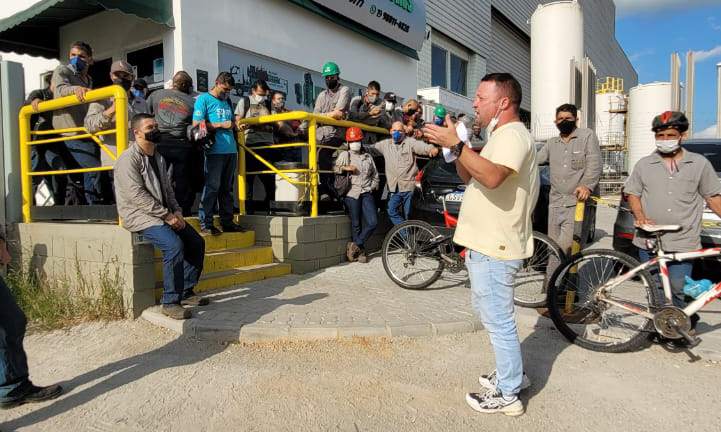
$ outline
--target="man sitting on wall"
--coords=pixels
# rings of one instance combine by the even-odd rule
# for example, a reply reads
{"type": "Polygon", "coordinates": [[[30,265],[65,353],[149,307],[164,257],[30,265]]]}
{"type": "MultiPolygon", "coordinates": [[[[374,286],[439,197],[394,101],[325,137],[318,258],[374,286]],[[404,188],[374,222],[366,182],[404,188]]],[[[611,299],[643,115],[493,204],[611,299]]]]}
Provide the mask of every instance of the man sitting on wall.
{"type": "Polygon", "coordinates": [[[176,200],[164,159],[154,148],[160,140],[160,132],[153,116],[149,114],[137,114],[130,120],[135,142],[130,143],[128,150],[122,153],[116,161],[115,170],[115,189],[118,214],[124,227],[129,231],[139,233],[162,252],[163,264],[163,295],[161,301],[162,313],[174,319],[186,319],[191,317],[191,312],[181,306],[203,306],[209,303],[208,299],[195,294],[194,289],[197,284],[203,268],[205,249],[205,243],[201,236],[183,219],[181,208],[176,200]]]}

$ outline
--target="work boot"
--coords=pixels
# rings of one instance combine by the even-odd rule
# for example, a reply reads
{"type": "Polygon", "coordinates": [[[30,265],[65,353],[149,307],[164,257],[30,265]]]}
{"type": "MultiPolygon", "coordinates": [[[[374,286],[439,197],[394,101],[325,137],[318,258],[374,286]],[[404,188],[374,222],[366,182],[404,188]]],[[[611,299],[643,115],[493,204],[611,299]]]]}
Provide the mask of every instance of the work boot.
{"type": "Polygon", "coordinates": [[[209,304],[209,300],[207,297],[203,297],[195,294],[187,297],[181,300],[181,306],[204,306],[209,304]]]}
{"type": "Polygon", "coordinates": [[[227,225],[222,227],[223,232],[246,232],[247,230],[242,226],[238,224],[234,224],[227,225]]]}
{"type": "Polygon", "coordinates": [[[357,256],[357,261],[360,263],[367,263],[368,260],[367,259],[364,248],[359,248],[359,252],[357,256]]]}
{"type": "Polygon", "coordinates": [[[216,236],[221,234],[222,232],[213,225],[206,227],[201,227],[201,234],[207,235],[211,235],[216,236]]]}
{"type": "Polygon", "coordinates": [[[360,250],[356,244],[352,242],[349,242],[347,246],[347,251],[346,255],[348,259],[349,262],[353,262],[357,260],[357,257],[360,251],[360,250]]]}
{"type": "Polygon", "coordinates": [[[163,314],[173,319],[180,320],[191,318],[192,315],[190,310],[185,309],[178,304],[165,304],[161,306],[161,310],[163,314]]]}
{"type": "Polygon", "coordinates": [[[35,402],[40,402],[57,398],[62,394],[62,388],[60,385],[56,384],[44,387],[40,387],[30,384],[27,388],[22,390],[22,395],[15,397],[12,399],[0,402],[0,409],[10,409],[26,403],[35,402]]]}

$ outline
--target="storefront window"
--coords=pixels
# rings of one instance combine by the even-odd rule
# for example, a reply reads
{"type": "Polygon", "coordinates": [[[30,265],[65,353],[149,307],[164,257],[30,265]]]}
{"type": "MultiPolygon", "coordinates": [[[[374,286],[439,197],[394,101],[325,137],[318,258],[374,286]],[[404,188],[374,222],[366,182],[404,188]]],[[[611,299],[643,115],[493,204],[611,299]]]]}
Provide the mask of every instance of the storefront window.
{"type": "Polygon", "coordinates": [[[133,66],[137,68],[137,78],[142,78],[149,84],[155,83],[163,81],[164,70],[163,57],[163,45],[161,43],[127,53],[127,61],[133,66]]]}

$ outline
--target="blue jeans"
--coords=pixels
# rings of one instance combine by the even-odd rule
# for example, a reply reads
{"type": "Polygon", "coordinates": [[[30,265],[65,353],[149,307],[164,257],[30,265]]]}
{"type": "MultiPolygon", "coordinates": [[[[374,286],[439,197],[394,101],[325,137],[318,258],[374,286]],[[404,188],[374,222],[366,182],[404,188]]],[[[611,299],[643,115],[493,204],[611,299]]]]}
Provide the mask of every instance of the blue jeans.
{"type": "Polygon", "coordinates": [[[7,401],[13,399],[13,391],[18,390],[25,386],[30,385],[27,360],[23,345],[26,326],[26,317],[15,301],[9,289],[2,278],[0,278],[0,401],[7,401]]]}
{"type": "Polygon", "coordinates": [[[523,371],[523,363],[519,338],[517,331],[513,298],[514,294],[514,283],[516,275],[522,266],[523,260],[512,260],[504,261],[495,259],[467,248],[466,263],[471,284],[472,296],[472,306],[488,333],[494,350],[497,372],[497,386],[505,396],[517,395],[520,391],[523,371]]]}
{"type": "MultiPolygon", "coordinates": [[[[92,168],[101,166],[100,149],[98,145],[91,140],[68,140],[66,145],[71,155],[75,160],[80,168],[92,168]]],[[[83,174],[83,179],[85,195],[88,205],[92,205],[95,202],[101,200],[103,193],[101,186],[101,178],[102,172],[90,172],[83,174]]]]}
{"type": "Polygon", "coordinates": [[[166,224],[159,226],[155,226],[145,229],[141,233],[149,242],[162,251],[163,273],[163,296],[161,300],[161,304],[179,304],[182,299],[194,295],[193,289],[197,285],[203,266],[205,251],[205,243],[202,237],[189,225],[180,230],[174,230],[166,224]]]}
{"type": "MultiPolygon", "coordinates": [[[[667,263],[667,267],[669,272],[669,279],[671,287],[673,305],[682,309],[686,307],[688,303],[685,300],[685,295],[683,291],[683,288],[685,284],[685,276],[691,276],[693,268],[693,261],[685,261],[687,262],[667,263]]],[[[648,250],[639,248],[639,257],[642,263],[648,261],[656,256],[648,250]]],[[[659,276],[657,276],[657,284],[662,293],[661,297],[663,300],[663,287],[659,276]]]]}
{"type": "Polygon", "coordinates": [[[359,247],[363,248],[365,243],[374,231],[378,223],[377,210],[372,193],[363,193],[356,199],[346,196],[345,201],[351,220],[351,227],[353,242],[359,247]],[[361,231],[361,215],[364,221],[363,228],[361,231]]]}
{"type": "Polygon", "coordinates": [[[206,154],[204,170],[205,178],[205,182],[201,197],[199,213],[199,217],[202,227],[209,227],[213,225],[213,210],[217,201],[218,204],[221,226],[225,227],[233,224],[233,209],[234,201],[232,193],[235,176],[235,170],[237,167],[238,155],[235,153],[231,154],[206,154]]]}
{"type": "Polygon", "coordinates": [[[410,211],[411,200],[413,194],[412,190],[407,192],[391,192],[388,199],[387,210],[389,218],[394,225],[398,225],[408,219],[410,211]],[[403,216],[399,213],[398,209],[402,203],[403,209],[403,216]]]}

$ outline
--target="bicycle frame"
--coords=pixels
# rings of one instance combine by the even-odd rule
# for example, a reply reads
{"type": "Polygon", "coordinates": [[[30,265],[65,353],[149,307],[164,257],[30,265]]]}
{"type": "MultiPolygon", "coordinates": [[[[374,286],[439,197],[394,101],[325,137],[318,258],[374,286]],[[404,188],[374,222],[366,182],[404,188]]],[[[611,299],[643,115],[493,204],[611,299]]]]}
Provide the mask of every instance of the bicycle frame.
{"type": "MultiPolygon", "coordinates": [[[[689,252],[667,253],[660,249],[657,252],[657,256],[619,276],[608,281],[602,288],[611,289],[617,286],[621,283],[633,277],[640,272],[656,265],[659,267],[662,286],[664,294],[664,302],[663,306],[668,306],[672,305],[672,295],[667,263],[670,262],[681,262],[693,259],[706,257],[721,256],[721,248],[708,248],[689,252]]],[[[715,299],[721,296],[721,281],[711,289],[707,291],[697,298],[682,310],[689,317],[700,310],[715,299]]],[[[653,318],[653,314],[624,303],[605,298],[601,298],[602,301],[616,306],[651,319],[653,318]]]]}

